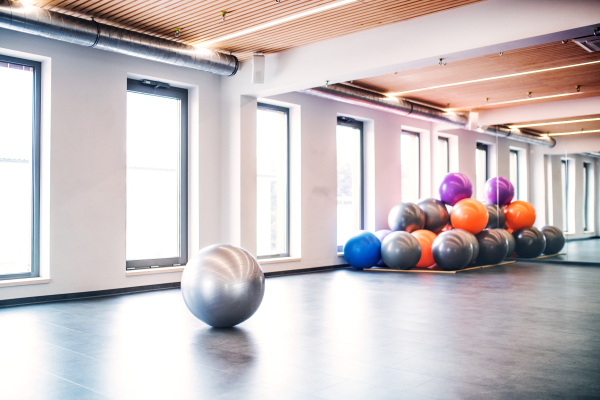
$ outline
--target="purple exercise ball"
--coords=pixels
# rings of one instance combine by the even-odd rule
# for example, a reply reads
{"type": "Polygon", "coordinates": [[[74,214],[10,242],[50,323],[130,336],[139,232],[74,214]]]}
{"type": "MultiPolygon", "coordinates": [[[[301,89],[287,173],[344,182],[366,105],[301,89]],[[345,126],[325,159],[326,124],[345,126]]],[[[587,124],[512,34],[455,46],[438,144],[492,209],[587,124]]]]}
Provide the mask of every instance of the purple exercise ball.
{"type": "Polygon", "coordinates": [[[472,196],[473,189],[470,181],[467,176],[461,173],[449,173],[444,178],[439,188],[440,200],[449,205],[453,206],[461,200],[472,196]]]}
{"type": "Polygon", "coordinates": [[[484,188],[484,198],[487,203],[496,204],[502,207],[506,206],[511,203],[514,196],[514,187],[510,181],[502,177],[495,177],[490,179],[485,183],[484,188]]]}
{"type": "MultiPolygon", "coordinates": [[[[391,230],[383,229],[385,230],[381,230],[377,231],[374,233],[376,237],[381,241],[379,242],[383,242],[384,238],[392,232],[391,230]]],[[[384,265],[383,261],[381,258],[380,261],[375,265],[384,265]]]]}

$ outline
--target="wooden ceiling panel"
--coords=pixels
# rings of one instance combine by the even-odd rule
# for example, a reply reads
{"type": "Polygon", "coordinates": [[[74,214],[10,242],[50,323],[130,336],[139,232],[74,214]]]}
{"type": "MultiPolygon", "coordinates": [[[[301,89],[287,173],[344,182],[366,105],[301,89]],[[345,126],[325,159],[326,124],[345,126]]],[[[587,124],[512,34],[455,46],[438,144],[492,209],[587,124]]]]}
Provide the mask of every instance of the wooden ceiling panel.
{"type": "MultiPolygon", "coordinates": [[[[340,0],[282,0],[279,4],[273,0],[247,0],[243,1],[229,0],[218,1],[206,0],[38,0],[31,3],[39,7],[75,16],[87,18],[93,17],[100,22],[193,45],[217,39],[249,28],[333,3],[340,0]],[[177,40],[174,36],[175,27],[182,28],[181,35],[177,40]],[[220,11],[228,11],[224,22],[221,17],[220,11]]],[[[273,53],[335,37],[475,3],[482,0],[359,0],[346,5],[279,25],[272,28],[216,43],[210,47],[235,54],[242,60],[249,59],[253,52],[273,53]]]]}
{"type": "Polygon", "coordinates": [[[543,120],[544,121],[534,121],[522,122],[514,125],[518,126],[527,125],[536,125],[542,123],[546,124],[567,121],[579,121],[587,119],[593,119],[592,121],[588,121],[556,124],[527,127],[530,129],[543,133],[559,133],[579,131],[600,130],[600,114],[596,114],[594,115],[590,115],[567,118],[543,120]]]}

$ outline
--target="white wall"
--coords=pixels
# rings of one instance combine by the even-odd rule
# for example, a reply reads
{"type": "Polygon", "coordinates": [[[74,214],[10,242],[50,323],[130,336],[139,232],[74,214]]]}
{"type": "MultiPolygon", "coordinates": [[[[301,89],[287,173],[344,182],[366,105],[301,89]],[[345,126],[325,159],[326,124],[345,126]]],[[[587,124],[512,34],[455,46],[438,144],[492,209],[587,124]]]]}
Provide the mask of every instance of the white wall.
{"type": "Polygon", "coordinates": [[[44,227],[42,233],[43,267],[50,272],[51,283],[26,286],[0,288],[0,299],[16,298],[137,286],[179,281],[181,273],[125,277],[125,192],[126,86],[128,76],[138,75],[189,88],[190,160],[190,218],[191,236],[190,251],[220,241],[220,161],[219,98],[220,80],[217,75],[210,74],[0,29],[0,53],[43,61],[43,118],[42,137],[44,176],[42,187],[44,227]]]}

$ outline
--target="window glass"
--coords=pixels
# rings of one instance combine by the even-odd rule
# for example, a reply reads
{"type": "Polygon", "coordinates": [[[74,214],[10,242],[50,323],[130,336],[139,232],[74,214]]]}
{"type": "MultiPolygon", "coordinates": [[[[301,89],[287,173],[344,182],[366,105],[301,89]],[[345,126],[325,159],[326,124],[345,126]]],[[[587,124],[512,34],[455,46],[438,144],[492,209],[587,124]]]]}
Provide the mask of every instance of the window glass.
{"type": "Polygon", "coordinates": [[[444,178],[449,172],[449,141],[447,138],[443,138],[439,137],[437,141],[437,155],[436,184],[436,188],[439,188],[444,178]]]}
{"type": "Polygon", "coordinates": [[[351,235],[358,230],[363,228],[363,218],[362,145],[362,124],[358,122],[352,125],[338,124],[336,133],[337,181],[337,241],[338,249],[341,250],[343,246],[351,235]]]}
{"type": "Polygon", "coordinates": [[[563,229],[565,232],[569,232],[569,220],[568,216],[569,204],[569,195],[569,162],[566,160],[562,160],[561,176],[562,188],[562,203],[563,225],[563,229]]]}
{"type": "Polygon", "coordinates": [[[594,198],[594,179],[593,164],[589,163],[584,163],[583,173],[584,191],[584,208],[583,206],[584,231],[594,231],[594,214],[593,210],[594,198]]]}
{"type": "Polygon", "coordinates": [[[478,143],[476,150],[476,198],[481,201],[484,201],[484,188],[485,182],[489,179],[488,174],[488,146],[484,144],[478,143]]]}
{"type": "Polygon", "coordinates": [[[288,110],[283,108],[259,104],[257,115],[257,251],[258,257],[266,257],[285,256],[289,255],[289,174],[288,151],[288,110]]]}
{"type": "Polygon", "coordinates": [[[514,200],[521,200],[520,194],[519,169],[519,152],[515,150],[510,150],[510,158],[509,162],[510,162],[509,168],[510,172],[510,181],[513,185],[515,192],[514,200]]]}
{"type": "MultiPolygon", "coordinates": [[[[187,195],[186,162],[187,147],[185,140],[187,136],[187,129],[182,129],[182,113],[184,106],[181,98],[171,97],[174,89],[153,88],[133,81],[128,84],[127,103],[127,170],[126,255],[129,267],[164,266],[186,262],[186,227],[187,216],[186,201],[187,195]]],[[[185,108],[187,108],[187,91],[176,93],[186,97],[185,108]]]]}
{"type": "Polygon", "coordinates": [[[403,202],[418,202],[420,195],[420,143],[418,134],[410,132],[402,132],[401,137],[401,198],[403,202]]]}
{"type": "Polygon", "coordinates": [[[39,101],[39,89],[36,84],[36,73],[37,63],[25,65],[19,63],[28,61],[0,57],[0,144],[0,278],[17,278],[37,275],[37,218],[39,214],[39,165],[37,161],[39,156],[39,122],[35,103],[39,101]]]}

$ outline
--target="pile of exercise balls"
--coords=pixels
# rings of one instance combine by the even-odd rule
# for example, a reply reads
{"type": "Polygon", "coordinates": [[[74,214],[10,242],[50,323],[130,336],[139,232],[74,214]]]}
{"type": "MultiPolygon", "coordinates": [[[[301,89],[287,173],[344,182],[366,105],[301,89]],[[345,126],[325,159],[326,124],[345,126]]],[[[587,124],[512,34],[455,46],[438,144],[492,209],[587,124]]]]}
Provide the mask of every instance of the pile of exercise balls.
{"type": "Polygon", "coordinates": [[[362,269],[378,266],[401,270],[417,268],[431,268],[452,271],[463,269],[472,264],[483,265],[497,264],[509,257],[534,258],[543,254],[550,255],[559,253],[565,245],[564,233],[557,227],[547,226],[539,230],[533,227],[536,219],[535,209],[530,203],[518,200],[513,201],[515,191],[510,181],[502,177],[495,177],[488,180],[483,188],[485,203],[472,198],[474,187],[466,175],[459,173],[449,173],[444,178],[439,189],[439,199],[427,198],[415,203],[401,202],[392,207],[388,215],[388,229],[371,232],[362,230],[355,233],[344,246],[344,257],[353,268],[362,269]]]}

